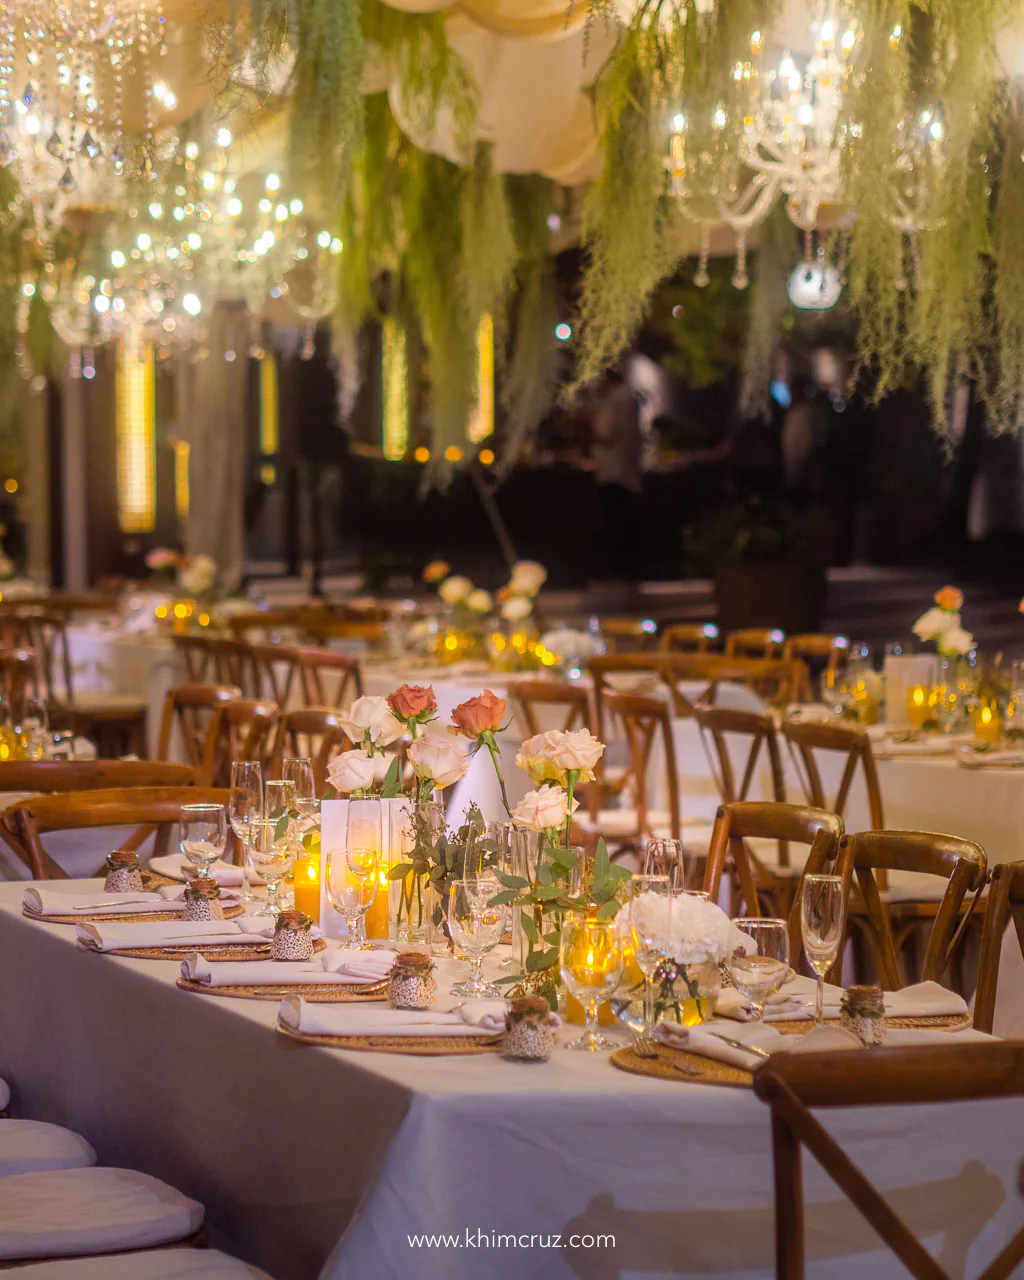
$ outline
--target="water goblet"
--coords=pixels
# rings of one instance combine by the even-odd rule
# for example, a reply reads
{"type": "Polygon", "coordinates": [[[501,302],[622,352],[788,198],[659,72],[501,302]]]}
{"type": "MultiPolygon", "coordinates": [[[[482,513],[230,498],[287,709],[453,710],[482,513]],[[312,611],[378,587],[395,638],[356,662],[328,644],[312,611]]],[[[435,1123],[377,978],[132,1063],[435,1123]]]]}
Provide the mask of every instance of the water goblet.
{"type": "Polygon", "coordinates": [[[366,950],[371,948],[365,936],[365,915],[375,900],[379,889],[379,876],[380,856],[376,849],[363,847],[351,849],[329,851],[326,858],[325,885],[329,898],[336,911],[346,920],[347,936],[341,943],[341,949],[366,950]]]}
{"type": "Polygon", "coordinates": [[[754,1010],[755,1020],[762,1018],[765,1001],[780,989],[788,975],[790,960],[788,922],[779,919],[746,917],[732,920],[734,927],[751,939],[755,947],[748,952],[739,948],[726,962],[734,987],[747,999],[754,1010]]]}
{"type": "Polygon", "coordinates": [[[562,979],[570,993],[585,1007],[586,1025],[581,1037],[565,1046],[569,1049],[593,1052],[614,1048],[616,1044],[597,1031],[598,1005],[614,993],[623,973],[623,956],[620,935],[615,921],[593,919],[579,914],[572,914],[562,923],[559,960],[562,979]]]}
{"type": "Polygon", "coordinates": [[[801,895],[801,932],[805,955],[817,978],[815,1021],[817,1026],[823,1025],[824,978],[839,953],[845,931],[846,897],[843,877],[830,875],[805,875],[801,895]]]}
{"type": "Polygon", "coordinates": [[[505,911],[501,905],[493,905],[491,899],[501,890],[497,879],[483,878],[472,880],[453,881],[449,891],[448,926],[454,946],[462,951],[470,965],[470,977],[459,993],[474,998],[502,996],[501,989],[483,978],[481,973],[484,957],[500,942],[505,926],[505,911]]]}
{"type": "Polygon", "coordinates": [[[179,844],[182,854],[201,876],[208,876],[213,865],[224,852],[226,840],[226,819],[224,805],[209,803],[196,803],[181,805],[179,821],[179,844]]]}
{"type": "Polygon", "coordinates": [[[250,855],[252,866],[267,886],[267,902],[257,915],[263,917],[276,917],[282,910],[278,897],[280,886],[292,869],[298,847],[287,832],[278,832],[278,819],[265,817],[250,820],[249,837],[250,855]]]}

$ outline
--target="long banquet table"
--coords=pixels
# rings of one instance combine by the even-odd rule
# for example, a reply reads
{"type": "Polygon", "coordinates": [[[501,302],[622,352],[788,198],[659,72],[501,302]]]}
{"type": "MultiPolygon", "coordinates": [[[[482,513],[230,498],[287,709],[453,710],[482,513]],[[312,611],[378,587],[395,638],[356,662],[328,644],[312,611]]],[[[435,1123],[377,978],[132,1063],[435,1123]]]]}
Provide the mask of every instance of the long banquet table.
{"type": "MultiPolygon", "coordinates": [[[[276,1003],[192,995],[175,988],[178,964],[80,953],[71,927],[27,921],[20,913],[23,885],[0,886],[0,1074],[13,1085],[12,1113],[68,1124],[86,1136],[104,1160],[161,1176],[206,1204],[211,1241],[265,1268],[276,1280],[568,1280],[647,1276],[769,1280],[773,1272],[771,1163],[768,1111],[749,1091],[643,1078],[619,1072],[604,1058],[558,1050],[549,1064],[514,1064],[495,1056],[432,1058],[358,1053],[294,1044],[275,1034],[276,1003]],[[524,1237],[614,1236],[614,1247],[492,1246],[491,1232],[524,1237]],[[415,1247],[410,1235],[454,1234],[459,1246],[415,1247]]],[[[1024,1212],[1015,1184],[1024,1148],[1024,1104],[1014,1101],[830,1113],[826,1123],[954,1275],[976,1274],[1016,1230],[1024,1212]]],[[[822,1278],[903,1277],[905,1273],[809,1158],[806,1162],[809,1276],[822,1278]]]]}

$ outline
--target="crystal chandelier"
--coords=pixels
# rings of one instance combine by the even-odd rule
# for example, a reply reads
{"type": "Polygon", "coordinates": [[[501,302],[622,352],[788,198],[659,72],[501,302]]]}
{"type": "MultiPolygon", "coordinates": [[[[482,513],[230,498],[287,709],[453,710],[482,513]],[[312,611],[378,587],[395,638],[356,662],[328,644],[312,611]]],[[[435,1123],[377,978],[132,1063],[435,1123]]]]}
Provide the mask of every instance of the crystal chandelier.
{"type": "Polygon", "coordinates": [[[32,209],[37,232],[44,240],[54,235],[69,204],[110,206],[117,197],[118,180],[135,172],[147,177],[153,174],[153,139],[157,109],[171,109],[177,103],[174,95],[155,74],[164,50],[164,22],[159,0],[5,0],[0,6],[0,165],[11,169],[32,209]],[[132,146],[125,137],[125,99],[129,80],[133,96],[141,92],[141,142],[132,146]]]}

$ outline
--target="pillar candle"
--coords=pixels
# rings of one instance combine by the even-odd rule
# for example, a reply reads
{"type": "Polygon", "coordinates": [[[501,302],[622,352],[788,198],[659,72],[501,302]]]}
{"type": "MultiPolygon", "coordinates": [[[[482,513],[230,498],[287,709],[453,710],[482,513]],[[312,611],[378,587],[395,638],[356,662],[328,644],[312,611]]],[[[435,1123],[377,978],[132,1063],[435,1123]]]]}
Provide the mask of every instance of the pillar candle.
{"type": "Polygon", "coordinates": [[[317,854],[298,858],[294,862],[294,901],[295,909],[311,917],[315,926],[320,924],[321,885],[320,866],[320,858],[317,854]]]}
{"type": "Polygon", "coordinates": [[[1001,740],[1003,722],[993,704],[986,703],[980,707],[974,718],[974,735],[979,741],[987,743],[997,743],[1001,740]]]}
{"type": "Polygon", "coordinates": [[[389,897],[388,890],[389,886],[387,869],[383,862],[378,871],[379,881],[377,894],[365,917],[366,935],[370,939],[388,939],[388,915],[389,897]]]}
{"type": "Polygon", "coordinates": [[[921,729],[929,715],[929,702],[928,693],[922,684],[914,685],[908,692],[907,707],[907,717],[909,726],[913,729],[921,729]]]}

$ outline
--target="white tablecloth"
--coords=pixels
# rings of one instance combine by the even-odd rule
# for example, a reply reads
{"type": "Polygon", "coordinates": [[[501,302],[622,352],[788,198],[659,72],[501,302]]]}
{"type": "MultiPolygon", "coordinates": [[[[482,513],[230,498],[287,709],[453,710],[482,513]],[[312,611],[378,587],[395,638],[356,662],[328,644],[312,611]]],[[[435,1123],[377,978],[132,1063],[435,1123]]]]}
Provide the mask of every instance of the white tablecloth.
{"type": "MultiPolygon", "coordinates": [[[[769,1280],[774,1275],[769,1113],[749,1091],[639,1078],[616,1070],[605,1057],[558,1050],[549,1064],[516,1064],[497,1057],[429,1058],[368,1054],[296,1045],[275,1035],[276,1004],[188,994],[175,988],[178,965],[79,953],[71,928],[28,921],[20,915],[21,886],[1,885],[0,907],[0,1073],[13,1087],[12,1113],[67,1124],[91,1141],[102,1160],[161,1176],[206,1205],[211,1242],[262,1266],[279,1280],[595,1280],[638,1276],[769,1280]],[[615,1246],[580,1248],[466,1244],[466,1231],[547,1238],[612,1234],[615,1246]],[[409,1236],[451,1233],[460,1243],[442,1248],[410,1245],[409,1236]]],[[[828,1113],[827,1126],[954,1275],[977,1274],[1018,1227],[1022,1213],[1015,1180],[1024,1144],[1024,1105],[1016,1101],[828,1113]]],[[[819,1280],[901,1279],[906,1274],[809,1158],[805,1161],[809,1276],[819,1280]]]]}

